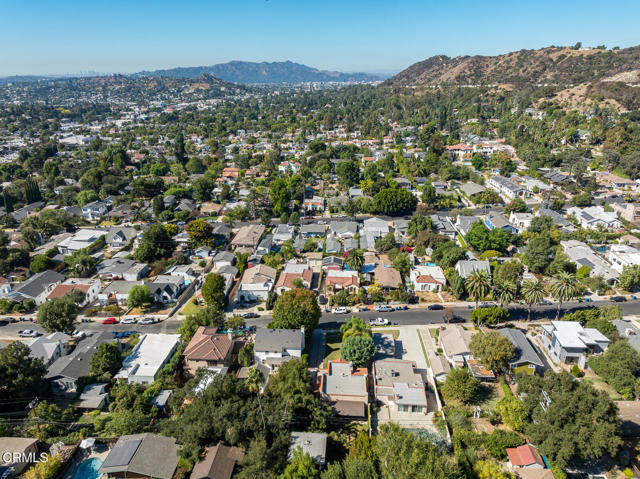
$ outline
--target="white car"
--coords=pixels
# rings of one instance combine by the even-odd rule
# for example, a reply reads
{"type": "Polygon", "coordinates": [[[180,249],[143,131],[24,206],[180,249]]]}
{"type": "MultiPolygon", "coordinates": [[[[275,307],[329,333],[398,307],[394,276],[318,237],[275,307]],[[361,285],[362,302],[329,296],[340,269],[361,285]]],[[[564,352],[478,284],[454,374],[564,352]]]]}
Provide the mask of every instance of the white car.
{"type": "Polygon", "coordinates": [[[390,312],[394,311],[394,308],[388,305],[379,305],[374,307],[375,311],[380,312],[390,312]]]}
{"type": "Polygon", "coordinates": [[[154,324],[156,321],[156,319],[152,317],[148,317],[150,318],[144,318],[137,322],[141,325],[145,325],[154,324]]]}
{"type": "Polygon", "coordinates": [[[389,324],[389,320],[385,318],[377,317],[379,318],[371,319],[369,320],[369,324],[372,326],[384,326],[389,324]]]}
{"type": "Polygon", "coordinates": [[[332,313],[335,314],[345,314],[349,312],[347,308],[345,307],[337,307],[332,309],[332,313]]]}
{"type": "Polygon", "coordinates": [[[83,331],[78,330],[74,330],[72,334],[73,339],[74,338],[81,339],[85,337],[86,337],[86,333],[83,331]]]}
{"type": "Polygon", "coordinates": [[[19,337],[31,338],[35,338],[41,335],[42,334],[37,331],[33,330],[20,330],[18,334],[19,337]]]}
{"type": "Polygon", "coordinates": [[[121,324],[135,324],[137,323],[137,319],[133,317],[129,317],[131,318],[126,318],[121,321],[121,324]]]}

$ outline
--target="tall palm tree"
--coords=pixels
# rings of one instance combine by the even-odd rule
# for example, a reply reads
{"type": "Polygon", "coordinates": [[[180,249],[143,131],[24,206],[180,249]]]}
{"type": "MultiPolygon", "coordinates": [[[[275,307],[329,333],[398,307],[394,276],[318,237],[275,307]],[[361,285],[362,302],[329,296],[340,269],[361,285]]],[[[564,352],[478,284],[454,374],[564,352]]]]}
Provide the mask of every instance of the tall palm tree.
{"type": "Polygon", "coordinates": [[[541,303],[544,298],[545,294],[544,286],[540,281],[536,280],[527,280],[522,283],[521,289],[521,293],[523,298],[528,306],[528,320],[531,321],[531,314],[533,305],[541,303]]]}
{"type": "Polygon", "coordinates": [[[261,403],[260,394],[260,390],[262,386],[264,378],[263,374],[261,370],[254,366],[248,370],[246,382],[247,389],[251,392],[255,392],[258,400],[261,415],[263,424],[263,427],[266,431],[266,425],[261,403]]]}
{"type": "Polygon", "coordinates": [[[489,274],[485,271],[481,270],[473,273],[466,279],[465,286],[469,294],[475,301],[477,309],[479,300],[487,296],[491,289],[491,283],[489,274]]]}
{"type": "Polygon", "coordinates": [[[557,321],[559,319],[560,311],[563,301],[567,301],[576,296],[578,292],[578,288],[575,275],[564,271],[562,271],[550,280],[549,285],[549,291],[554,298],[558,301],[558,305],[556,319],[557,321]]]}
{"type": "Polygon", "coordinates": [[[515,299],[516,293],[516,288],[515,284],[510,281],[502,281],[494,283],[493,294],[494,299],[498,301],[501,307],[510,303],[515,299]]]}
{"type": "Polygon", "coordinates": [[[355,271],[360,271],[364,263],[364,256],[362,250],[355,249],[348,252],[345,262],[349,268],[355,271]]]}

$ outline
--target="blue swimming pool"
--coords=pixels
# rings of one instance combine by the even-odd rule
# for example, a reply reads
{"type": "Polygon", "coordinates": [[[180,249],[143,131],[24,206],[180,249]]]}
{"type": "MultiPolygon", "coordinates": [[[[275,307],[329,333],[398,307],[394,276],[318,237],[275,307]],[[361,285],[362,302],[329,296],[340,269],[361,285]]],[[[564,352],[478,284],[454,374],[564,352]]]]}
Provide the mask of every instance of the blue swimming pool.
{"type": "Polygon", "coordinates": [[[102,464],[104,460],[97,458],[92,458],[84,461],[80,464],[74,475],[74,479],[97,479],[100,475],[98,471],[102,464]]]}

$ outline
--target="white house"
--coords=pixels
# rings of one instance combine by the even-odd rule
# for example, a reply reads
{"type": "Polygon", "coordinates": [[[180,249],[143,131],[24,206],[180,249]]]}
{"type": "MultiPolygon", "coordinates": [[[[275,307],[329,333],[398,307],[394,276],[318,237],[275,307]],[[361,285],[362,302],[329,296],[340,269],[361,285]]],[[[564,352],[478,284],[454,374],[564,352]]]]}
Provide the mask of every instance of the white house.
{"type": "Polygon", "coordinates": [[[123,379],[129,383],[150,384],[154,382],[158,373],[171,357],[177,348],[180,340],[179,335],[159,334],[144,334],[128,356],[124,359],[122,367],[119,372],[115,375],[115,379],[123,379]]]}
{"type": "Polygon", "coordinates": [[[280,329],[258,328],[255,336],[254,347],[254,359],[256,364],[264,364],[275,370],[284,362],[294,358],[300,358],[305,345],[305,333],[304,328],[300,329],[280,329]]]}
{"type": "Polygon", "coordinates": [[[599,226],[609,229],[619,229],[623,226],[615,213],[607,212],[600,206],[592,206],[584,208],[572,207],[567,210],[567,214],[575,216],[580,226],[586,229],[594,229],[599,226]]]}
{"type": "Polygon", "coordinates": [[[502,176],[493,176],[488,181],[488,186],[499,194],[506,201],[511,201],[517,198],[527,198],[530,194],[528,190],[509,179],[502,176]]]}
{"type": "Polygon", "coordinates": [[[102,236],[107,234],[107,231],[96,229],[80,229],[71,237],[64,240],[58,244],[58,249],[60,253],[66,256],[88,247],[102,236]]]}
{"type": "Polygon", "coordinates": [[[70,278],[61,283],[56,286],[47,297],[47,300],[51,300],[57,298],[61,298],[75,290],[79,290],[85,294],[85,300],[79,305],[82,307],[92,303],[98,299],[98,295],[102,288],[101,281],[97,279],[83,278],[70,278]]]}
{"type": "Polygon", "coordinates": [[[241,280],[237,295],[239,301],[248,302],[254,302],[260,300],[265,301],[272,290],[274,285],[277,273],[275,269],[267,266],[263,264],[259,264],[245,271],[241,280]]]}
{"type": "Polygon", "coordinates": [[[636,265],[640,265],[640,251],[630,246],[617,244],[619,245],[612,245],[609,254],[609,260],[613,268],[618,272],[622,272],[625,267],[636,265]]]}
{"type": "Polygon", "coordinates": [[[413,286],[415,292],[431,291],[436,292],[440,291],[446,284],[446,279],[441,267],[433,265],[419,265],[412,268],[410,272],[410,282],[413,286]]]}

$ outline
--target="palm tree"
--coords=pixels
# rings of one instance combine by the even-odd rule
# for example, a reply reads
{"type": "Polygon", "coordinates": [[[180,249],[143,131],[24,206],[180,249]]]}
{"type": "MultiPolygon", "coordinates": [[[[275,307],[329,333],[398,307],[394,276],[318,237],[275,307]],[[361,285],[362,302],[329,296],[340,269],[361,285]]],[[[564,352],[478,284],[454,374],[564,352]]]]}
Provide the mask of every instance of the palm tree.
{"type": "Polygon", "coordinates": [[[263,424],[263,428],[266,430],[266,425],[264,416],[261,404],[260,394],[260,390],[262,386],[264,379],[263,372],[254,366],[248,370],[246,382],[246,385],[250,393],[251,392],[255,392],[258,400],[261,415],[263,424]]]}
{"type": "Polygon", "coordinates": [[[487,296],[491,290],[491,286],[489,274],[486,271],[480,270],[471,274],[466,280],[465,286],[470,296],[475,300],[477,309],[479,300],[487,296]]]}
{"type": "Polygon", "coordinates": [[[544,286],[540,281],[536,280],[527,280],[522,283],[521,289],[521,293],[523,298],[528,306],[528,320],[531,321],[531,314],[533,305],[541,303],[544,298],[545,294],[544,286]]]}
{"type": "Polygon", "coordinates": [[[498,301],[501,307],[506,304],[507,305],[512,302],[515,298],[516,292],[516,288],[515,284],[509,281],[501,281],[494,284],[493,292],[492,292],[494,299],[498,301]]]}
{"type": "Polygon", "coordinates": [[[578,292],[578,288],[575,275],[564,271],[562,271],[550,280],[549,285],[549,291],[554,298],[558,301],[556,320],[558,320],[562,303],[563,301],[567,301],[576,296],[578,292]]]}
{"type": "Polygon", "coordinates": [[[355,249],[348,252],[345,262],[349,268],[355,271],[360,271],[364,263],[364,256],[362,251],[358,249],[355,249]]]}

